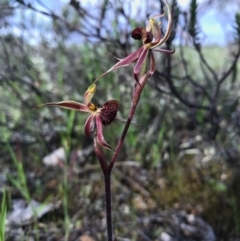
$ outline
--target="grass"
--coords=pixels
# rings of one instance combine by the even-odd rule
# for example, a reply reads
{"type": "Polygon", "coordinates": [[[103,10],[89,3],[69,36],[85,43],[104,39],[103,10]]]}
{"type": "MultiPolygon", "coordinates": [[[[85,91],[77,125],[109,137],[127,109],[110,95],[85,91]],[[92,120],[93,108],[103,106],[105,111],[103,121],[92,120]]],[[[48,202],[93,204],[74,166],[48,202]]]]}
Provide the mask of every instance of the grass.
{"type": "Polygon", "coordinates": [[[15,167],[17,171],[17,175],[14,179],[14,177],[10,175],[8,175],[8,178],[10,181],[17,189],[21,194],[27,201],[29,204],[31,200],[31,196],[29,192],[27,184],[27,180],[23,166],[23,164],[22,160],[18,159],[15,154],[13,150],[8,143],[8,149],[12,160],[15,167]]]}
{"type": "MultiPolygon", "coordinates": [[[[27,182],[26,173],[23,166],[23,160],[22,160],[16,156],[13,150],[9,144],[8,145],[8,149],[12,160],[15,167],[17,171],[16,173],[16,177],[14,177],[10,175],[8,175],[8,178],[9,180],[21,194],[24,199],[26,200],[28,204],[30,204],[32,199],[28,187],[27,182]]],[[[36,230],[35,235],[35,240],[38,241],[39,239],[39,232],[37,226],[37,211],[32,205],[32,209],[34,217],[34,229],[36,230]]]]}
{"type": "Polygon", "coordinates": [[[3,193],[1,205],[0,216],[0,240],[5,240],[5,227],[6,223],[7,207],[7,198],[6,189],[3,189],[3,193]]]}

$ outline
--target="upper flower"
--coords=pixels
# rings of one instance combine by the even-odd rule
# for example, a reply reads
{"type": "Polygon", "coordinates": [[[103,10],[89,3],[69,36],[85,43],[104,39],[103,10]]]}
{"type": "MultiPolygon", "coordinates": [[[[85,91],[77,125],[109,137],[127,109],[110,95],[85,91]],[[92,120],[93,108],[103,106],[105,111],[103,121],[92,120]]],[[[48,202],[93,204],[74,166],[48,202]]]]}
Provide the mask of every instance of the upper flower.
{"type": "Polygon", "coordinates": [[[94,84],[89,87],[85,93],[84,98],[84,104],[79,102],[71,101],[52,102],[43,104],[35,108],[38,108],[44,106],[59,106],[59,107],[78,111],[91,113],[90,114],[85,123],[85,127],[84,129],[85,135],[89,136],[93,136],[100,145],[108,149],[112,149],[110,145],[105,141],[103,134],[103,125],[107,125],[111,123],[116,117],[119,106],[119,102],[115,100],[110,100],[105,103],[101,108],[93,104],[91,100],[96,90],[96,85],[94,84]]]}
{"type": "Polygon", "coordinates": [[[119,62],[118,62],[108,70],[95,80],[95,82],[102,77],[108,73],[118,68],[122,67],[127,66],[136,61],[136,64],[134,68],[134,76],[135,80],[139,83],[139,77],[147,73],[149,77],[154,73],[155,69],[155,60],[152,51],[161,52],[171,54],[175,52],[175,50],[155,49],[157,47],[161,45],[167,41],[171,33],[172,23],[172,17],[170,9],[167,0],[165,0],[168,12],[168,23],[166,33],[162,38],[160,27],[160,22],[156,21],[157,18],[161,17],[166,14],[156,15],[150,18],[146,28],[136,28],[132,33],[132,37],[138,40],[142,40],[143,45],[134,52],[129,55],[123,59],[119,59],[119,62]]]}

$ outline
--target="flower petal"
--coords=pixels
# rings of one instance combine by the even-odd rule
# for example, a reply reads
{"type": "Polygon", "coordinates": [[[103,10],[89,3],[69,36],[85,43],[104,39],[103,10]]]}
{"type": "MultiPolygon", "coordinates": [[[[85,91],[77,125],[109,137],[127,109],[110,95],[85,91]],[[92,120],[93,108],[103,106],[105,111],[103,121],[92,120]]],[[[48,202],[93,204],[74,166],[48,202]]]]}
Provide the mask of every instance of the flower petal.
{"type": "Polygon", "coordinates": [[[148,63],[144,63],[144,62],[147,58],[148,52],[149,54],[149,49],[148,47],[144,47],[142,51],[141,55],[137,61],[137,62],[134,68],[134,76],[135,80],[139,83],[139,81],[138,77],[141,70],[144,72],[146,72],[148,67],[148,63]],[[147,66],[143,67],[143,64],[147,66]]]}
{"type": "Polygon", "coordinates": [[[155,70],[155,59],[153,54],[151,50],[151,52],[150,55],[151,53],[150,60],[150,68],[149,72],[150,76],[152,76],[155,70]]]}
{"type": "Polygon", "coordinates": [[[111,123],[116,117],[119,107],[119,102],[115,100],[110,100],[105,103],[101,109],[100,115],[101,117],[102,123],[103,125],[107,125],[111,123]]]}
{"type": "Polygon", "coordinates": [[[36,107],[33,109],[37,109],[44,106],[58,106],[62,108],[74,110],[78,111],[87,112],[91,112],[88,107],[87,105],[77,102],[73,101],[63,101],[61,102],[52,102],[43,104],[36,107]]]}
{"type": "Polygon", "coordinates": [[[84,95],[84,101],[86,105],[88,105],[93,97],[96,91],[96,86],[97,85],[93,84],[91,86],[90,85],[84,95]]]}
{"type": "Polygon", "coordinates": [[[155,41],[149,44],[152,46],[154,46],[158,44],[161,39],[161,35],[162,36],[159,24],[154,18],[150,18],[150,23],[149,23],[151,27],[152,35],[153,33],[154,39],[155,41]]]}
{"type": "Polygon", "coordinates": [[[107,143],[106,142],[103,135],[103,126],[102,122],[101,117],[100,115],[96,115],[96,119],[97,133],[97,143],[104,147],[105,148],[112,150],[112,147],[107,143]]]}
{"type": "Polygon", "coordinates": [[[86,136],[92,136],[92,135],[94,132],[96,128],[96,126],[95,115],[90,115],[87,119],[85,123],[84,132],[86,136]]]}
{"type": "MultiPolygon", "coordinates": [[[[165,16],[165,12],[162,14],[157,14],[149,18],[149,22],[146,27],[146,31],[149,32],[153,30],[152,27],[152,22],[153,20],[157,21],[154,19],[160,18],[164,16],[165,16]]],[[[160,26],[160,23],[157,24],[160,26]]]]}
{"type": "Polygon", "coordinates": [[[118,62],[108,70],[105,72],[94,81],[94,83],[107,74],[112,71],[118,68],[127,66],[134,62],[138,59],[142,52],[144,48],[144,46],[141,47],[134,52],[129,55],[123,59],[119,60],[119,62],[118,62]]]}
{"type": "Polygon", "coordinates": [[[168,4],[167,0],[165,0],[167,8],[168,14],[168,23],[167,30],[164,36],[157,44],[155,42],[155,44],[151,46],[151,50],[152,49],[162,44],[167,41],[167,40],[169,37],[171,33],[172,23],[172,16],[169,5],[168,4]]]}

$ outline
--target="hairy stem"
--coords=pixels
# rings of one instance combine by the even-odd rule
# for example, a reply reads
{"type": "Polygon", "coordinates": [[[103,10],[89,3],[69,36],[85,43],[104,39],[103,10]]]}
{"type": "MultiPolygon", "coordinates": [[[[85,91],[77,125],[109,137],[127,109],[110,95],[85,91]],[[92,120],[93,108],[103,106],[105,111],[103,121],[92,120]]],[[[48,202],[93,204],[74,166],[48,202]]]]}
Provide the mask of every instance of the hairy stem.
{"type": "Polygon", "coordinates": [[[108,241],[112,241],[113,240],[112,225],[112,220],[111,203],[111,177],[110,173],[108,174],[104,174],[105,193],[105,208],[106,212],[107,228],[107,233],[108,241]]]}

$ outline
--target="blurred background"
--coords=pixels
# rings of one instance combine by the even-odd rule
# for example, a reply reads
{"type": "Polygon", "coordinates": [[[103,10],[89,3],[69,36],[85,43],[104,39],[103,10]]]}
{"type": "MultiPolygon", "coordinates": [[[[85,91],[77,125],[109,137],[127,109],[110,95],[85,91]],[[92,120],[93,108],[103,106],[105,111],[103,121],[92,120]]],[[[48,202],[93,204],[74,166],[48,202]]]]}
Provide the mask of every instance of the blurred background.
{"type": "MultiPolygon", "coordinates": [[[[131,39],[132,29],[146,26],[149,17],[165,11],[164,0],[100,0],[96,1],[58,0],[0,0],[0,163],[0,196],[1,200],[0,233],[2,240],[79,240],[84,241],[105,240],[104,187],[100,167],[93,151],[93,140],[84,136],[84,125],[87,115],[53,107],[33,110],[36,106],[46,102],[68,100],[83,102],[84,92],[96,78],[116,63],[115,56],[123,58],[140,46],[141,42],[131,39]]],[[[240,105],[239,101],[240,91],[239,63],[240,49],[240,0],[168,0],[174,18],[171,36],[162,48],[176,50],[173,56],[155,52],[156,70],[144,89],[134,120],[139,125],[131,126],[112,175],[112,192],[114,231],[119,240],[160,240],[164,241],[187,240],[240,240],[240,105]]],[[[133,70],[131,66],[114,71],[99,80],[93,102],[101,107],[107,100],[115,99],[120,102],[119,116],[127,118],[134,85],[133,70]]],[[[125,123],[115,122],[104,129],[105,138],[111,146],[115,147],[125,123]]],[[[162,33],[166,31],[167,15],[161,19],[162,33]]]]}

